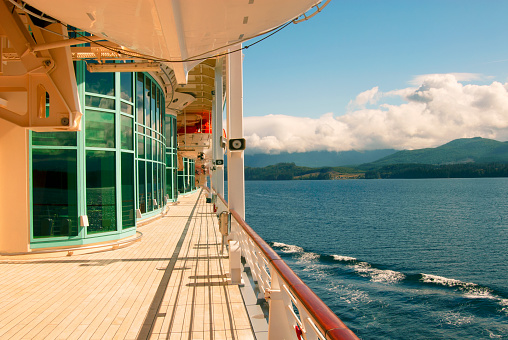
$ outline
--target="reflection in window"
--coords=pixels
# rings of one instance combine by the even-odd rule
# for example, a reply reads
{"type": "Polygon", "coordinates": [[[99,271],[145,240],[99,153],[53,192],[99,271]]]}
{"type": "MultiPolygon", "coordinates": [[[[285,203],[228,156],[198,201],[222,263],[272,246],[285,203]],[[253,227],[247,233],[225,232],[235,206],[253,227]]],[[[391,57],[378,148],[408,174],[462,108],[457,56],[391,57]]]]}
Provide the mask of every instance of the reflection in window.
{"type": "Polygon", "coordinates": [[[152,164],[151,162],[147,162],[147,169],[146,171],[148,176],[147,177],[147,211],[149,212],[153,210],[153,200],[152,202],[153,197],[152,193],[153,187],[152,182],[153,184],[152,169],[152,164]]]}
{"type": "Polygon", "coordinates": [[[76,132],[32,132],[32,145],[60,146],[77,146],[76,132]]]}
{"type": "Polygon", "coordinates": [[[151,81],[147,76],[145,79],[145,97],[145,126],[150,127],[151,127],[151,116],[150,101],[151,81]]]}
{"type": "Polygon", "coordinates": [[[170,117],[168,117],[165,121],[165,135],[167,139],[166,140],[166,145],[168,148],[172,147],[171,141],[173,140],[169,137],[172,136],[172,120],[174,120],[170,117]]]}
{"type": "Polygon", "coordinates": [[[142,124],[144,124],[144,99],[143,101],[144,95],[144,75],[141,73],[137,73],[136,84],[136,101],[137,119],[137,123],[142,124]]]}
{"type": "Polygon", "coordinates": [[[133,101],[133,92],[132,77],[132,73],[125,72],[121,72],[120,75],[121,98],[122,99],[131,102],[133,101]]]}
{"type": "Polygon", "coordinates": [[[152,150],[153,160],[157,161],[158,159],[157,148],[158,142],[156,140],[152,140],[152,150]]]}
{"type": "Polygon", "coordinates": [[[87,230],[87,234],[112,231],[116,231],[116,189],[115,152],[111,151],[102,151],[88,150],[86,153],[86,192],[87,212],[89,223],[87,230]]]}
{"type": "Polygon", "coordinates": [[[94,73],[89,72],[85,67],[85,91],[91,93],[113,96],[115,95],[115,73],[104,72],[94,73]]]}
{"type": "Polygon", "coordinates": [[[161,207],[164,203],[163,197],[164,195],[164,189],[163,185],[164,181],[164,175],[163,166],[164,165],[160,164],[158,166],[158,174],[159,182],[158,180],[159,199],[159,206],[161,207]]]}
{"type": "Polygon", "coordinates": [[[156,86],[155,82],[152,82],[151,93],[150,91],[151,101],[151,114],[152,118],[151,123],[152,123],[151,127],[155,132],[159,123],[159,118],[156,113],[156,92],[157,94],[156,86]]]}
{"type": "Polygon", "coordinates": [[[106,98],[87,95],[85,97],[85,106],[90,107],[95,107],[105,109],[114,110],[115,108],[115,100],[113,99],[106,98]]]}
{"type": "Polygon", "coordinates": [[[164,133],[163,126],[163,117],[161,114],[161,103],[162,99],[161,92],[157,87],[157,114],[156,112],[159,122],[157,128],[160,133],[162,134],[164,133]]]}
{"type": "Polygon", "coordinates": [[[183,193],[185,192],[184,183],[184,171],[178,171],[177,182],[178,191],[179,193],[183,193]]]}
{"type": "Polygon", "coordinates": [[[121,112],[131,115],[132,115],[133,108],[131,104],[126,104],[128,103],[121,102],[121,112]]]}
{"type": "Polygon", "coordinates": [[[124,149],[133,150],[133,119],[129,117],[121,115],[121,148],[124,149]]]}
{"type": "Polygon", "coordinates": [[[138,134],[138,158],[145,158],[145,139],[144,135],[142,135],[138,134]]]}
{"type": "Polygon", "coordinates": [[[32,200],[33,208],[33,238],[69,236],[78,236],[77,190],[77,150],[60,150],[32,149],[32,192],[33,196],[32,200]]]}
{"type": "Polygon", "coordinates": [[[150,137],[147,137],[146,140],[146,158],[150,160],[152,159],[152,141],[150,137]]]}
{"type": "Polygon", "coordinates": [[[142,214],[147,212],[146,207],[146,199],[145,190],[146,184],[145,186],[146,181],[145,170],[145,162],[143,161],[138,161],[138,192],[139,208],[142,214]]]}
{"type": "Polygon", "coordinates": [[[166,171],[166,193],[171,197],[169,198],[173,198],[173,186],[172,175],[173,169],[167,168],[166,171]]]}
{"type": "Polygon", "coordinates": [[[111,148],[115,147],[115,118],[113,113],[102,112],[91,110],[87,110],[85,116],[86,144],[87,147],[104,147],[111,148]]]}
{"type": "Polygon", "coordinates": [[[135,226],[134,211],[135,207],[134,198],[134,154],[122,152],[121,157],[121,181],[122,213],[122,227],[123,229],[135,226]]]}
{"type": "Polygon", "coordinates": [[[157,202],[157,206],[155,206],[155,201],[154,204],[154,209],[158,208],[158,207],[161,203],[159,200],[159,191],[158,174],[157,176],[158,169],[158,165],[157,163],[153,163],[153,173],[152,171],[153,184],[154,200],[158,201],[157,202]]]}

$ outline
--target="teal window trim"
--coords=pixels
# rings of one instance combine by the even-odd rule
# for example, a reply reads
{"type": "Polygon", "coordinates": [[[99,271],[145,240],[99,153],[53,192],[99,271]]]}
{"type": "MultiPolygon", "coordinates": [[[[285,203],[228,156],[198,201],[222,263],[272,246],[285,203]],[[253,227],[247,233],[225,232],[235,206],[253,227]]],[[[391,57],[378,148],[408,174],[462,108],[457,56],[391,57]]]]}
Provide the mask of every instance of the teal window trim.
{"type": "MultiPolygon", "coordinates": [[[[143,121],[149,113],[149,122],[137,121],[138,98],[136,93],[137,79],[137,73],[133,73],[131,80],[133,92],[132,101],[122,98],[121,90],[120,73],[116,73],[114,77],[114,96],[85,91],[85,62],[80,61],[75,62],[78,91],[78,96],[84,111],[92,110],[98,112],[110,113],[114,115],[114,147],[87,147],[85,125],[87,116],[85,111],[82,121],[83,130],[76,133],[76,146],[64,146],[32,145],[32,137],[29,131],[29,169],[31,175],[33,171],[32,156],[32,150],[75,150],[77,157],[77,204],[78,232],[76,236],[33,237],[33,210],[31,205],[30,212],[30,242],[32,248],[37,248],[83,244],[104,241],[135,233],[136,227],[130,227],[122,228],[122,180],[120,175],[121,157],[122,153],[132,154],[134,163],[134,186],[135,208],[139,208],[138,162],[142,160],[145,167],[145,200],[147,196],[147,176],[152,176],[152,198],[157,200],[158,206],[151,211],[143,214],[141,220],[158,214],[162,211],[165,195],[169,194],[169,201],[175,200],[173,193],[166,191],[166,181],[171,182],[172,186],[176,186],[177,178],[174,174],[177,165],[173,161],[168,168],[165,155],[169,150],[171,159],[176,158],[176,148],[168,147],[168,142],[176,146],[176,117],[172,116],[168,117],[165,113],[164,92],[159,83],[149,74],[143,72],[143,91],[150,83],[150,93],[154,94],[154,99],[150,97],[145,98],[145,92],[143,92],[143,121]],[[86,157],[87,151],[98,151],[115,152],[114,156],[116,173],[115,184],[116,230],[98,233],[88,233],[86,227],[79,226],[79,216],[87,215],[86,170],[86,157]],[[133,145],[132,150],[122,148],[121,139],[121,120],[123,116],[133,119],[133,129],[132,133],[133,145]],[[86,96],[114,100],[115,109],[110,109],[86,105],[86,96]],[[138,151],[138,139],[141,136],[145,137],[145,158],[139,158],[138,151]],[[170,134],[166,135],[165,122],[169,119],[172,124],[170,134]],[[146,157],[148,153],[146,149],[148,145],[152,145],[151,152],[156,151],[149,160],[146,157]],[[122,104],[131,106],[132,110],[126,108],[122,109],[122,104]],[[152,169],[151,174],[146,173],[148,168],[152,169]],[[166,174],[166,169],[171,169],[170,173],[166,174]]],[[[32,174],[29,179],[30,189],[29,201],[33,203],[33,178],[32,174]]]]}
{"type": "Polygon", "coordinates": [[[130,105],[134,105],[134,102],[131,102],[124,99],[120,98],[120,103],[122,103],[130,105]]]}
{"type": "Polygon", "coordinates": [[[53,150],[57,149],[66,150],[77,150],[77,146],[51,146],[35,145],[31,145],[31,139],[32,135],[30,131],[30,148],[35,149],[44,149],[53,150]]]}
{"type": "Polygon", "coordinates": [[[135,116],[134,115],[130,115],[130,114],[124,112],[120,112],[120,115],[135,119],[135,116]]]}
{"type": "MultiPolygon", "coordinates": [[[[110,113],[117,115],[117,111],[115,110],[107,109],[98,107],[90,106],[86,106],[86,105],[84,106],[86,110],[91,110],[110,113]]],[[[110,98],[108,99],[112,99],[114,98],[110,98]]]]}
{"type": "MultiPolygon", "coordinates": [[[[90,92],[85,92],[84,94],[87,96],[99,97],[100,98],[111,99],[116,100],[117,98],[117,96],[106,95],[90,92]]],[[[116,81],[115,84],[115,89],[116,87],[117,83],[116,81]]],[[[115,81],[116,79],[118,77],[115,77],[115,81]]],[[[85,81],[86,83],[86,78],[85,81]]],[[[129,103],[128,101],[127,103],[129,103]]],[[[116,89],[115,90],[116,92],[116,89]]]]}
{"type": "Polygon", "coordinates": [[[55,240],[55,239],[44,241],[39,242],[31,244],[31,248],[35,249],[66,246],[71,246],[84,245],[97,242],[99,237],[100,236],[100,242],[114,241],[123,238],[135,235],[136,231],[136,227],[131,227],[120,232],[113,234],[105,235],[97,235],[96,237],[92,237],[79,239],[67,240],[64,245],[63,242],[55,240]]]}
{"type": "MultiPolygon", "coordinates": [[[[121,98],[121,73],[115,73],[115,106],[116,110],[115,119],[115,140],[116,152],[115,156],[116,172],[115,180],[116,190],[116,197],[115,201],[116,207],[116,225],[117,231],[121,231],[123,223],[122,206],[122,178],[121,174],[122,170],[121,165],[121,154],[122,150],[121,139],[122,128],[121,123],[121,104],[120,106],[121,98]]],[[[131,79],[131,86],[133,85],[132,82],[132,76],[131,79]]]]}
{"type": "MultiPolygon", "coordinates": [[[[29,149],[29,166],[28,170],[29,176],[29,203],[30,207],[29,210],[30,214],[29,219],[29,237],[32,249],[34,244],[49,242],[59,242],[73,240],[77,240],[81,239],[81,230],[78,224],[78,234],[74,236],[62,236],[44,237],[34,238],[34,227],[33,204],[34,200],[33,193],[33,165],[32,150],[36,149],[47,150],[76,150],[77,158],[80,158],[77,150],[77,146],[48,146],[32,145],[32,131],[29,131],[29,141],[28,145],[29,149]]],[[[78,208],[79,210],[79,191],[78,189],[77,196],[78,208]]],[[[79,189],[79,178],[77,180],[77,188],[79,189]]]]}

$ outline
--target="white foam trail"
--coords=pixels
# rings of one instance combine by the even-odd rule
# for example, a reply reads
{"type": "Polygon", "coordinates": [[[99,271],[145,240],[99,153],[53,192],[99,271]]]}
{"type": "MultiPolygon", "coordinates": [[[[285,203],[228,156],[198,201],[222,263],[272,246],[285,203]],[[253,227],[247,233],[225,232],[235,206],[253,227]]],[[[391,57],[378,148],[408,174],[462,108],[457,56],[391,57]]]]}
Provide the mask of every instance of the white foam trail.
{"type": "Polygon", "coordinates": [[[469,324],[472,322],[473,318],[472,316],[465,316],[458,312],[456,312],[450,311],[443,316],[442,321],[446,324],[455,326],[459,326],[469,324]]]}
{"type": "Polygon", "coordinates": [[[395,283],[400,281],[404,279],[405,275],[399,272],[394,271],[390,270],[384,270],[373,268],[369,263],[361,262],[357,264],[350,267],[354,269],[354,270],[362,276],[370,278],[370,280],[374,282],[387,283],[395,283]]]}
{"type": "Polygon", "coordinates": [[[360,304],[362,305],[367,304],[373,301],[366,292],[360,290],[355,288],[351,285],[345,286],[341,284],[338,284],[326,289],[329,291],[337,294],[340,300],[344,301],[349,304],[360,304]]]}
{"type": "Polygon", "coordinates": [[[422,273],[421,275],[422,275],[421,281],[426,282],[424,283],[429,283],[442,284],[440,285],[451,287],[460,286],[465,287],[470,286],[472,287],[477,285],[473,283],[466,283],[459,280],[452,279],[435,275],[426,274],[422,273]]]}
{"type": "Polygon", "coordinates": [[[507,316],[508,314],[508,299],[501,299],[499,303],[502,306],[501,311],[502,312],[504,312],[507,316]]]}
{"type": "Polygon", "coordinates": [[[464,297],[472,299],[485,299],[498,300],[500,305],[505,307],[502,308],[501,311],[508,312],[508,300],[502,299],[498,296],[492,294],[492,290],[486,287],[482,287],[474,283],[468,282],[463,282],[459,280],[453,279],[448,278],[435,275],[425,274],[421,274],[422,276],[421,281],[428,283],[433,283],[442,285],[448,287],[456,287],[460,291],[464,293],[464,297]]]}
{"type": "Polygon", "coordinates": [[[332,255],[333,259],[337,261],[341,261],[345,262],[356,261],[357,259],[353,257],[337,255],[332,255]]]}
{"type": "Polygon", "coordinates": [[[307,253],[302,253],[300,257],[298,262],[301,263],[307,263],[315,261],[315,260],[319,259],[320,255],[315,253],[309,252],[307,253]]]}
{"type": "Polygon", "coordinates": [[[281,251],[285,253],[299,253],[303,252],[303,248],[295,245],[290,245],[283,243],[278,242],[274,242],[273,245],[274,247],[281,248],[281,251]]]}

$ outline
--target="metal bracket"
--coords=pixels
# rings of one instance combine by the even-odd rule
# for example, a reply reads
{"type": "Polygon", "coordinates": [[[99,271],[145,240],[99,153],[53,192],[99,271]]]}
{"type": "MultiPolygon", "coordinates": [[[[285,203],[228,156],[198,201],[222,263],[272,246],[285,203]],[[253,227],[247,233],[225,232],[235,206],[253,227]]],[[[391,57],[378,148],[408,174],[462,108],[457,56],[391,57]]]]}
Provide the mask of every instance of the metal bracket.
{"type": "Polygon", "coordinates": [[[29,17],[25,18],[30,26],[32,32],[37,39],[37,44],[32,37],[16,11],[12,12],[8,9],[6,2],[0,0],[0,29],[6,36],[18,59],[9,61],[3,68],[0,78],[0,117],[19,126],[28,128],[35,131],[74,131],[79,130],[82,115],[79,101],[70,48],[65,46],[48,50],[35,51],[34,48],[39,45],[64,41],[67,34],[66,27],[58,23],[47,26],[47,30],[54,32],[42,31],[32,24],[29,17]]]}
{"type": "Polygon", "coordinates": [[[264,297],[266,301],[273,300],[282,300],[282,295],[280,290],[277,290],[265,289],[264,293],[264,297]]]}

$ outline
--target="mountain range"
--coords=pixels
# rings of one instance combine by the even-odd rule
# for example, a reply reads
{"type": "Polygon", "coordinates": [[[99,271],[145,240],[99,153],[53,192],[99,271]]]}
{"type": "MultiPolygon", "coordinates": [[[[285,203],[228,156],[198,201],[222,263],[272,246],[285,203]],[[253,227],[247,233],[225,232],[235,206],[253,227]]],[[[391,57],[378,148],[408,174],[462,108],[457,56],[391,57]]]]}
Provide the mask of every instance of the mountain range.
{"type": "Polygon", "coordinates": [[[330,151],[315,151],[299,153],[288,153],[286,152],[278,154],[255,154],[253,155],[245,154],[245,166],[250,167],[264,167],[281,163],[294,163],[298,166],[309,167],[330,167],[356,165],[373,162],[379,159],[396,153],[399,150],[389,149],[378,149],[380,150],[358,151],[346,151],[342,152],[330,151]]]}
{"type": "Polygon", "coordinates": [[[456,164],[479,163],[508,163],[508,142],[504,142],[478,137],[473,138],[467,138],[457,139],[438,147],[414,150],[403,150],[387,156],[370,163],[361,165],[362,168],[379,168],[387,165],[400,164],[420,164],[443,165],[456,164]]]}
{"type": "Polygon", "coordinates": [[[319,168],[318,167],[354,166],[367,170],[395,164],[428,164],[435,165],[481,163],[508,163],[508,143],[480,137],[457,139],[435,148],[399,151],[392,149],[386,149],[363,151],[348,151],[342,152],[316,151],[301,153],[283,153],[275,155],[265,154],[245,155],[245,167],[264,167],[281,163],[294,163],[298,166],[319,168]]]}

